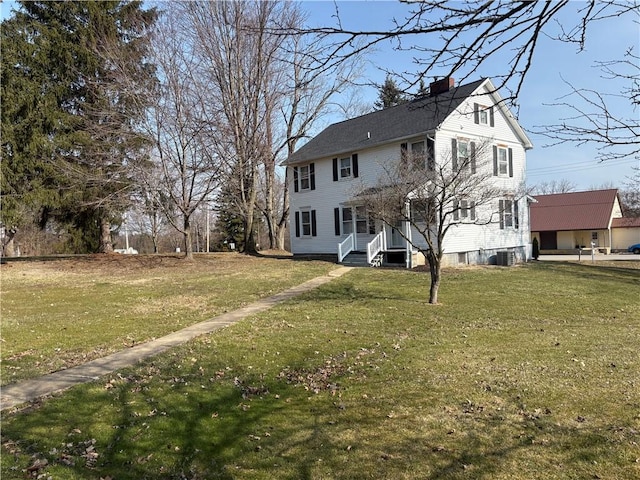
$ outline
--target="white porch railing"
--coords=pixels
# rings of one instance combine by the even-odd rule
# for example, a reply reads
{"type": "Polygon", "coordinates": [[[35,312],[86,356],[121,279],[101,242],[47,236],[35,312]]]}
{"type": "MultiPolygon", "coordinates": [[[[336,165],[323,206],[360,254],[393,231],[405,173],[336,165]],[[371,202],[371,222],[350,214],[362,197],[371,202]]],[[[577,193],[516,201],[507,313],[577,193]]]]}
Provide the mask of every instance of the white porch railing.
{"type": "Polygon", "coordinates": [[[384,232],[381,232],[376,235],[372,241],[367,244],[367,263],[371,265],[376,257],[385,247],[385,238],[384,232]]]}
{"type": "Polygon", "coordinates": [[[353,234],[349,234],[343,241],[338,244],[338,263],[341,263],[344,258],[352,251],[355,249],[355,237],[353,234]]]}

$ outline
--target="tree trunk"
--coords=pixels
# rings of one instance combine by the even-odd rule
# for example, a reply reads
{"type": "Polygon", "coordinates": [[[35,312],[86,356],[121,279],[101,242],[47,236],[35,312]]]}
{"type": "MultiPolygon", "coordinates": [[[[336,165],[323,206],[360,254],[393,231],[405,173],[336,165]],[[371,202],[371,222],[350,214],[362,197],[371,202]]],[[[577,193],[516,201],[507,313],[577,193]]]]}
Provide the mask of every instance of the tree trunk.
{"type": "Polygon", "coordinates": [[[268,229],[269,243],[269,248],[272,249],[276,248],[276,227],[274,207],[274,175],[273,166],[269,163],[265,163],[265,217],[268,229]]]}
{"type": "Polygon", "coordinates": [[[99,252],[109,254],[114,252],[111,236],[110,221],[106,218],[104,214],[100,219],[100,237],[99,252]]]}
{"type": "Polygon", "coordinates": [[[15,257],[16,255],[14,239],[17,232],[17,227],[13,227],[5,230],[5,234],[4,243],[2,249],[2,256],[9,257],[15,257]]]}
{"type": "Polygon", "coordinates": [[[285,235],[287,231],[285,227],[283,226],[278,225],[276,237],[276,249],[281,250],[281,251],[285,250],[285,235]]]}
{"type": "Polygon", "coordinates": [[[193,258],[192,235],[191,237],[190,221],[189,216],[185,215],[183,221],[184,250],[185,256],[184,258],[188,260],[192,260],[193,258]]]}
{"type": "Polygon", "coordinates": [[[288,182],[288,178],[286,175],[283,187],[283,195],[282,200],[283,204],[282,209],[282,215],[279,221],[276,226],[276,246],[278,250],[285,250],[285,235],[287,231],[286,229],[289,219],[289,212],[290,206],[289,199],[288,182]]]}
{"type": "Polygon", "coordinates": [[[431,281],[429,295],[429,304],[438,304],[438,292],[440,283],[441,273],[441,259],[430,251],[427,255],[428,262],[429,264],[431,281]]]}

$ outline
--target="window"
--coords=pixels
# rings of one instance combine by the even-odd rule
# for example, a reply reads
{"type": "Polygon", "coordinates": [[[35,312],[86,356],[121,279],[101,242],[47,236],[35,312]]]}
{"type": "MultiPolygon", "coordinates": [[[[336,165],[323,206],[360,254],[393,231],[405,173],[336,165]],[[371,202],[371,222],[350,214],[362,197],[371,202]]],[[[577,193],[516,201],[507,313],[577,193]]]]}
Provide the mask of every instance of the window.
{"type": "Polygon", "coordinates": [[[425,224],[429,223],[429,220],[435,221],[435,205],[432,200],[424,199],[415,199],[417,200],[412,200],[410,205],[411,209],[411,218],[414,223],[418,223],[425,224]]]}
{"type": "Polygon", "coordinates": [[[487,108],[485,107],[480,107],[479,114],[479,124],[486,125],[488,124],[488,117],[489,117],[487,108]]]}
{"type": "Polygon", "coordinates": [[[492,106],[488,107],[481,105],[477,103],[474,103],[474,124],[487,125],[493,127],[494,125],[494,110],[492,106]]]}
{"type": "Polygon", "coordinates": [[[460,219],[474,222],[476,220],[475,203],[474,201],[464,200],[454,200],[454,208],[453,215],[454,221],[459,221],[460,219]]]}
{"type": "Polygon", "coordinates": [[[413,165],[414,168],[424,168],[425,164],[425,141],[420,141],[416,142],[410,144],[411,148],[411,153],[413,165]]]}
{"type": "Polygon", "coordinates": [[[458,153],[457,151],[458,159],[458,167],[462,168],[469,165],[470,152],[469,151],[469,142],[465,140],[458,140],[458,153]]]}
{"type": "Polygon", "coordinates": [[[494,144],[493,149],[493,172],[494,176],[506,176],[513,177],[513,150],[503,145],[495,146],[494,144]]]}
{"type": "Polygon", "coordinates": [[[302,235],[305,236],[311,236],[311,212],[309,211],[302,211],[301,214],[301,225],[302,235]]]}
{"type": "Polygon", "coordinates": [[[499,200],[499,217],[500,229],[512,228],[519,229],[518,209],[517,202],[513,200],[509,199],[499,200]]]}
{"type": "Polygon", "coordinates": [[[353,218],[352,215],[352,211],[350,207],[342,207],[342,233],[347,235],[353,233],[353,226],[352,222],[353,218]]]}
{"type": "Polygon", "coordinates": [[[295,237],[314,237],[317,235],[316,218],[316,211],[305,207],[305,208],[295,212],[295,237]]]}
{"type": "Polygon", "coordinates": [[[364,206],[358,206],[354,208],[348,207],[344,207],[334,210],[335,230],[335,234],[338,235],[342,234],[347,235],[353,233],[353,229],[354,211],[355,213],[356,234],[375,234],[375,220],[368,212],[364,206]],[[342,218],[340,221],[340,209],[342,213],[342,218]]]}
{"type": "Polygon", "coordinates": [[[365,206],[357,206],[356,209],[356,233],[361,234],[367,234],[369,230],[368,227],[368,218],[365,206]]]}
{"type": "Polygon", "coordinates": [[[351,176],[351,160],[350,156],[345,158],[341,158],[340,161],[340,178],[346,178],[351,176]]]}
{"type": "Polygon", "coordinates": [[[298,192],[302,190],[315,190],[315,172],[314,163],[297,167],[293,167],[293,171],[294,191],[298,192]]]}
{"type": "Polygon", "coordinates": [[[299,173],[300,177],[300,189],[302,190],[306,190],[310,189],[310,183],[309,166],[301,166],[300,169],[299,173]]]}
{"type": "MultiPolygon", "coordinates": [[[[408,166],[414,169],[421,169],[425,168],[425,160],[427,160],[427,155],[428,143],[426,146],[424,140],[410,143],[401,143],[401,149],[402,161],[408,166]]],[[[427,166],[431,169],[433,169],[432,160],[429,157],[427,166]]],[[[433,147],[433,142],[431,142],[431,147],[433,147]]]]}
{"type": "Polygon", "coordinates": [[[336,158],[333,159],[333,181],[337,181],[350,178],[357,178],[359,174],[358,169],[358,154],[354,152],[350,157],[336,158]]]}
{"type": "Polygon", "coordinates": [[[508,175],[508,160],[507,149],[502,147],[498,147],[498,171],[499,175],[508,175]]]}
{"type": "Polygon", "coordinates": [[[457,139],[453,138],[451,142],[452,152],[452,167],[454,171],[464,168],[469,168],[471,174],[476,173],[476,147],[475,143],[466,139],[457,139]]]}

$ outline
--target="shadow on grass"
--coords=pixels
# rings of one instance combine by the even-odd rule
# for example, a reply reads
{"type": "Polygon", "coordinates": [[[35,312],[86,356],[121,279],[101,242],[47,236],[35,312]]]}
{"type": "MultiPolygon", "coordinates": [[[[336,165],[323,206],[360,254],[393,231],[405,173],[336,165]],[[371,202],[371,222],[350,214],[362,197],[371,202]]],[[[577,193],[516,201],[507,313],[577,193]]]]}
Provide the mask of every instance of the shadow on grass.
{"type": "MultiPolygon", "coordinates": [[[[611,432],[616,426],[591,426],[587,420],[577,419],[574,425],[561,425],[551,413],[529,413],[514,401],[504,400],[501,411],[451,404],[451,400],[430,397],[430,392],[424,391],[425,405],[414,399],[396,398],[392,406],[407,412],[403,419],[384,415],[384,406],[352,397],[345,399],[326,390],[314,395],[301,386],[273,378],[254,390],[258,376],[241,381],[217,380],[203,388],[195,377],[159,378],[156,373],[136,376],[114,376],[111,388],[80,387],[3,426],[3,445],[8,439],[23,444],[25,459],[31,462],[34,457],[47,458],[54,478],[181,479],[288,478],[292,479],[335,478],[413,478],[448,479],[465,478],[486,479],[510,473],[521,464],[526,476],[548,468],[551,478],[599,473],[595,465],[604,449],[610,449],[612,439],[602,432],[611,432]],[[419,425],[412,415],[437,417],[435,424],[419,425]],[[455,431],[443,433],[444,425],[455,425],[455,431]],[[53,445],[42,437],[57,438],[53,445]],[[99,455],[92,460],[93,450],[99,455]]],[[[330,379],[353,389],[358,380],[347,381],[348,368],[330,379]]],[[[12,478],[25,478],[22,473],[12,478]]]]}
{"type": "Polygon", "coordinates": [[[557,262],[541,262],[533,264],[534,267],[545,271],[574,276],[587,280],[610,281],[626,283],[633,285],[640,285],[640,269],[627,267],[615,266],[604,266],[596,264],[584,264],[573,262],[557,262]]]}

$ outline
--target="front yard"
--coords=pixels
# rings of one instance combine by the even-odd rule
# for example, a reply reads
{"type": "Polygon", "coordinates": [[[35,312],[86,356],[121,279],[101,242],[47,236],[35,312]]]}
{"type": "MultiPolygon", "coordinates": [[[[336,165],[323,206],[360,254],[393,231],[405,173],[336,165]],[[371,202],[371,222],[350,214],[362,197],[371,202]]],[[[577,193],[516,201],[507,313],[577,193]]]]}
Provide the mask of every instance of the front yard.
{"type": "MultiPolygon", "coordinates": [[[[358,269],[293,301],[192,342],[134,368],[121,371],[17,413],[2,414],[2,478],[111,479],[358,479],[362,478],[389,479],[631,479],[640,477],[640,371],[638,360],[640,339],[640,263],[590,265],[543,263],[507,268],[475,268],[445,271],[438,307],[426,305],[429,274],[399,270],[358,269]]],[[[282,290],[297,263],[290,260],[250,259],[268,270],[272,289],[282,290]]],[[[211,314],[263,295],[269,288],[259,279],[243,279],[245,295],[221,307],[225,294],[210,297],[211,314]]],[[[189,289],[153,309],[173,313],[174,326],[197,320],[184,301],[189,289]]],[[[89,328],[79,306],[69,305],[66,326],[89,328]]],[[[33,312],[32,335],[41,337],[47,312],[33,312]]],[[[5,294],[6,278],[3,271],[3,304],[26,294],[19,288],[5,294]]],[[[43,353],[62,348],[63,336],[42,344],[43,353]]],[[[218,275],[212,270],[210,283],[192,295],[205,298],[218,275]]],[[[141,270],[129,285],[146,284],[141,270]]],[[[38,295],[47,298],[50,287],[43,281],[38,295]]],[[[314,263],[318,275],[334,266],[314,263]]],[[[148,317],[138,331],[156,328],[148,317]]],[[[130,324],[145,314],[133,312],[127,317],[130,324]]],[[[105,318],[90,328],[108,329],[105,318]]],[[[3,337],[3,365],[9,341],[3,337]]],[[[21,364],[26,371],[40,368],[33,364],[21,364]]],[[[81,298],[70,282],[66,289],[81,298]]],[[[122,270],[120,282],[130,277],[122,270]]]]}

